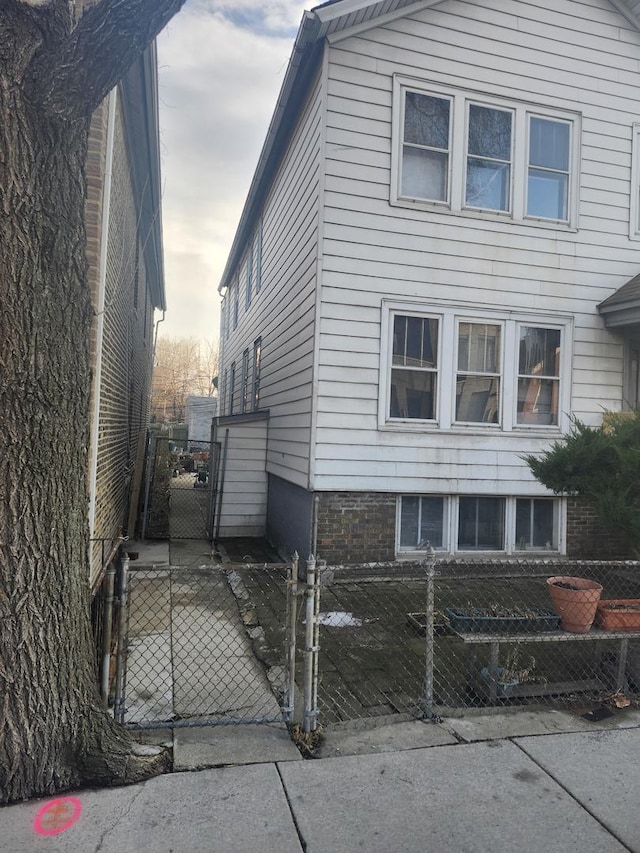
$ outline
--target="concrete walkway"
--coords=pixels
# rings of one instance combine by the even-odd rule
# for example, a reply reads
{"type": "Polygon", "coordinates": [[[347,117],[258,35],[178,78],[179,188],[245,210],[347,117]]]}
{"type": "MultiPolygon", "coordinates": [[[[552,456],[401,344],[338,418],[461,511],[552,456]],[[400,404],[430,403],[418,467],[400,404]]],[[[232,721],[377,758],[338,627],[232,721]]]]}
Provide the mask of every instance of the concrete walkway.
{"type": "MultiPolygon", "coordinates": [[[[392,726],[378,727],[371,747],[378,751],[314,761],[283,761],[222,767],[196,772],[170,774],[130,788],[80,792],[58,801],[37,801],[0,809],[0,846],[9,853],[81,853],[108,851],[115,853],[303,853],[426,853],[512,853],[518,849],[527,853],[617,853],[640,850],[640,811],[637,806],[640,783],[640,720],[636,711],[616,718],[607,726],[571,732],[557,730],[572,723],[569,718],[528,713],[479,716],[463,735],[466,722],[448,720],[438,725],[415,722],[392,726]],[[519,727],[555,733],[508,737],[519,727]],[[395,735],[409,748],[393,749],[395,735]],[[69,824],[60,834],[41,835],[69,824]],[[436,746],[419,745],[432,736],[436,746]],[[490,739],[480,739],[484,728],[490,739]]],[[[368,744],[360,731],[361,751],[368,744]]]]}

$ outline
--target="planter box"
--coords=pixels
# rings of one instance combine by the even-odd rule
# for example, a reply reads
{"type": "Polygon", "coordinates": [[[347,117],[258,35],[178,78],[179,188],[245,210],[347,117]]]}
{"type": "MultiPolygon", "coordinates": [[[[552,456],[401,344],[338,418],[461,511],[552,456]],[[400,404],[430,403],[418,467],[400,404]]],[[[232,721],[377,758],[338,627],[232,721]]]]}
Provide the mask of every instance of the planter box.
{"type": "Polygon", "coordinates": [[[596,625],[604,630],[617,631],[640,631],[640,599],[612,599],[610,600],[601,600],[598,604],[596,615],[596,625]]]}
{"type": "MultiPolygon", "coordinates": [[[[496,684],[496,694],[498,698],[509,698],[513,691],[519,684],[518,679],[509,680],[505,680],[505,669],[502,667],[497,667],[495,672],[496,684]]],[[[480,670],[481,677],[485,684],[490,685],[491,679],[490,669],[487,667],[480,670]]]]}
{"type": "Polygon", "coordinates": [[[451,626],[454,630],[464,633],[506,634],[513,633],[533,633],[558,630],[561,618],[551,611],[544,608],[537,607],[524,610],[514,609],[513,615],[505,616],[499,616],[483,615],[475,610],[459,610],[455,608],[445,608],[451,626]]]}

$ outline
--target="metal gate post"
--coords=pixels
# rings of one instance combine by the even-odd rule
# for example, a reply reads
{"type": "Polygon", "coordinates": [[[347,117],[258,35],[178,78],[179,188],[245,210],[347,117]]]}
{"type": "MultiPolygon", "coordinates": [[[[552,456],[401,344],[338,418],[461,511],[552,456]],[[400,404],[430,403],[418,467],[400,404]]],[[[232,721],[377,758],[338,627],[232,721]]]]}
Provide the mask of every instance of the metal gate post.
{"type": "Polygon", "coordinates": [[[154,432],[150,434],[145,482],[145,490],[142,522],[141,539],[144,540],[146,535],[149,506],[151,484],[152,480],[155,475],[157,443],[157,437],[154,432]]]}
{"type": "Polygon", "coordinates": [[[287,678],[284,699],[283,715],[286,722],[290,723],[294,722],[295,704],[296,642],[297,612],[298,584],[298,572],[299,558],[297,552],[293,556],[290,566],[288,567],[287,582],[286,642],[287,678]]]}
{"type": "Polygon", "coordinates": [[[433,710],[434,700],[434,608],[435,553],[429,545],[426,569],[426,602],[425,625],[425,680],[423,704],[424,708],[424,718],[431,720],[435,719],[433,710]]]}
{"type": "Polygon", "coordinates": [[[128,592],[129,570],[129,557],[127,555],[122,557],[121,566],[118,605],[119,603],[118,624],[118,640],[116,664],[114,711],[114,719],[123,725],[125,716],[126,674],[126,659],[128,639],[128,592]]]}
{"type": "Polygon", "coordinates": [[[315,557],[311,554],[307,561],[307,573],[305,594],[306,602],[305,653],[303,708],[303,732],[308,733],[316,730],[318,710],[314,702],[314,695],[317,695],[317,685],[314,685],[314,670],[316,670],[317,640],[317,631],[316,624],[318,620],[316,614],[318,607],[316,600],[318,592],[315,557]]]}
{"type": "Polygon", "coordinates": [[[114,596],[116,567],[113,560],[107,565],[105,584],[105,605],[103,615],[103,633],[101,674],[101,695],[106,708],[108,704],[109,692],[109,678],[110,670],[114,596]]]}

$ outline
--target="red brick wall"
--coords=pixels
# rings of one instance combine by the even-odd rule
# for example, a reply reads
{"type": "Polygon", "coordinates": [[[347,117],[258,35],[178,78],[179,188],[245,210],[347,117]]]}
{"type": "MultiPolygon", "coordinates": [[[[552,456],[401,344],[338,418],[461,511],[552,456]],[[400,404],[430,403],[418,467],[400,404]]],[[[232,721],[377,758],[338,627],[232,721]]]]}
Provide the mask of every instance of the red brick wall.
{"type": "Polygon", "coordinates": [[[320,493],[317,530],[317,556],[331,565],[351,563],[395,560],[396,495],[387,493],[343,493],[320,493]]]}
{"type": "Polygon", "coordinates": [[[613,559],[631,559],[632,555],[620,540],[603,530],[596,520],[594,511],[576,498],[569,498],[567,502],[567,556],[578,559],[600,560],[613,559]]]}

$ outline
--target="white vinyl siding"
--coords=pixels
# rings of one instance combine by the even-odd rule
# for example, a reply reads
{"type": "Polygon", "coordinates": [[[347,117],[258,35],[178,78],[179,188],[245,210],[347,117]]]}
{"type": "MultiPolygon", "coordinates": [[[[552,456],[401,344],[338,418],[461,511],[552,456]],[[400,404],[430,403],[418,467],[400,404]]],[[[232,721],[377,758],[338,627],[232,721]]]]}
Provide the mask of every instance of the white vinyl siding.
{"type": "MultiPolygon", "coordinates": [[[[322,490],[362,490],[416,494],[514,495],[543,498],[547,493],[522,462],[522,454],[543,451],[573,413],[588,423],[599,424],[603,409],[621,407],[623,341],[605,329],[594,307],[638,272],[637,247],[629,240],[632,124],[638,120],[640,35],[605,2],[572,3],[570,14],[551,4],[469,5],[446,2],[343,39],[329,48],[325,191],[324,195],[317,418],[313,485],[322,490]],[[512,172],[519,155],[523,179],[528,166],[525,123],[528,115],[558,119],[580,117],[571,142],[580,149],[580,173],[575,172],[575,228],[542,219],[514,218],[506,212],[478,210],[450,211],[444,203],[391,205],[394,116],[394,79],[411,80],[413,89],[443,97],[463,94],[466,102],[514,113],[512,172]],[[386,305],[395,303],[405,312],[440,316],[448,311],[466,322],[507,323],[511,355],[509,399],[502,416],[511,418],[512,428],[453,422],[453,383],[439,383],[449,397],[435,404],[450,417],[451,425],[433,422],[381,426],[388,403],[388,335],[382,331],[386,305]],[[562,354],[570,363],[559,411],[560,425],[518,423],[518,379],[523,388],[528,375],[520,370],[516,342],[520,326],[558,327],[569,321],[571,333],[562,354]]],[[[526,180],[512,179],[511,210],[526,210],[526,180]]],[[[463,168],[451,171],[450,197],[464,200],[463,168]]],[[[548,392],[557,377],[544,373],[548,392]]],[[[453,329],[440,339],[453,342],[453,329]]]]}
{"type": "MultiPolygon", "coordinates": [[[[304,487],[308,486],[312,403],[318,235],[318,209],[321,174],[320,157],[322,87],[319,75],[311,88],[298,125],[293,134],[255,224],[250,231],[238,266],[246,272],[241,281],[243,290],[247,281],[246,267],[251,261],[252,281],[250,306],[245,297],[236,329],[232,331],[224,349],[224,363],[237,362],[239,374],[244,352],[248,347],[250,353],[257,338],[261,338],[259,390],[259,406],[270,411],[266,456],[267,471],[304,487]]],[[[256,390],[249,382],[246,412],[253,408],[256,390]]],[[[241,411],[243,395],[237,392],[234,413],[241,411]]],[[[232,270],[230,281],[236,282],[232,270]]],[[[249,374],[253,362],[250,354],[249,374]]]]}

